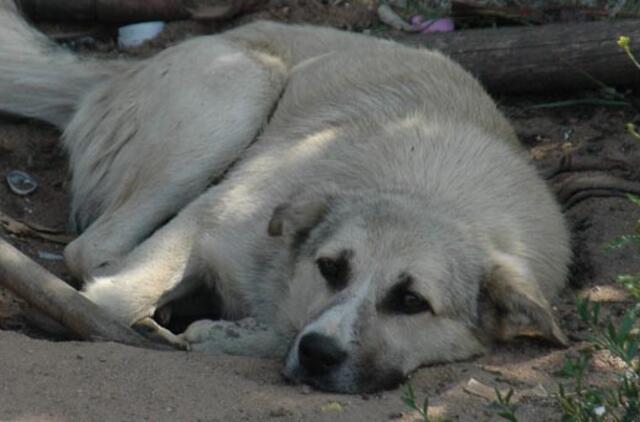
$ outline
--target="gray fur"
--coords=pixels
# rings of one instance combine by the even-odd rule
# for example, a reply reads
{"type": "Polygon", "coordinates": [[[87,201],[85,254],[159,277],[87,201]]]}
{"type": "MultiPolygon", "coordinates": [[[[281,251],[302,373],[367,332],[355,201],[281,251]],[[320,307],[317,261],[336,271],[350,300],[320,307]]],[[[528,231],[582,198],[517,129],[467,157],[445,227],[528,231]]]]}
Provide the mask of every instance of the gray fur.
{"type": "MultiPolygon", "coordinates": [[[[130,325],[205,282],[220,294],[227,319],[254,317],[274,335],[268,342],[263,334],[243,337],[211,335],[212,350],[237,353],[288,349],[284,373],[290,378],[330,390],[352,392],[387,388],[420,365],[466,358],[483,352],[486,342],[524,334],[541,336],[562,344],[566,340],[552,315],[549,303],[564,285],[569,257],[568,234],[558,206],[518,144],[514,131],[475,79],[444,55],[332,29],[258,22],[219,35],[192,39],[144,61],[107,63],[94,74],[96,63],[82,61],[58,49],[41,47],[49,42],[21,21],[9,1],[0,0],[0,39],[12,39],[12,47],[0,44],[0,109],[47,119],[63,128],[72,168],[73,214],[86,231],[64,251],[69,268],[88,282],[84,294],[130,325]],[[322,376],[311,376],[300,364],[297,349],[301,336],[313,332],[331,337],[349,356],[343,365],[322,376]],[[434,311],[412,315],[379,313],[377,306],[405,272],[413,277],[412,289],[427,299],[434,311]],[[316,267],[316,259],[351,249],[349,283],[337,291],[330,289],[316,267]],[[38,75],[21,81],[23,95],[11,88],[21,73],[38,75]],[[71,83],[69,75],[79,75],[83,83],[71,83]],[[215,187],[208,184],[225,174],[215,187]]],[[[202,349],[212,325],[200,323],[182,336],[202,349]]]]}

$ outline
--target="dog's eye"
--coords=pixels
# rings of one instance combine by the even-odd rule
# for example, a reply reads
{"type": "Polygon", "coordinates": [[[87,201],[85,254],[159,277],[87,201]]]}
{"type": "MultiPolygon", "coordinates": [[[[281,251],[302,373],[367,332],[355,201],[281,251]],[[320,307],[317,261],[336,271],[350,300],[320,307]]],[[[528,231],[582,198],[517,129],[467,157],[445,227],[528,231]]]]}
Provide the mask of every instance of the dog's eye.
{"type": "Polygon", "coordinates": [[[316,263],[321,274],[332,289],[339,290],[345,287],[348,281],[349,269],[348,262],[343,256],[337,259],[325,258],[318,258],[316,263]]]}
{"type": "Polygon", "coordinates": [[[432,308],[428,301],[417,294],[412,292],[403,292],[399,305],[400,311],[406,314],[415,314],[428,311],[432,312],[432,308]]]}
{"type": "Polygon", "coordinates": [[[377,305],[379,310],[386,313],[410,315],[426,312],[435,314],[431,305],[428,300],[421,295],[412,290],[411,287],[415,282],[412,276],[406,273],[402,273],[398,278],[398,283],[392,287],[382,302],[377,305]]]}

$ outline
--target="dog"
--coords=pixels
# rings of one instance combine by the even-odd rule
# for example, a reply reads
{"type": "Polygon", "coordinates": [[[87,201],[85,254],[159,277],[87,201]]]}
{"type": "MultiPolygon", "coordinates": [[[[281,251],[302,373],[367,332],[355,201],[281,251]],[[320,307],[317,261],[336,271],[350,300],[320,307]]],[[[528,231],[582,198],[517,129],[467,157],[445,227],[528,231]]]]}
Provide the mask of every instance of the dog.
{"type": "MultiPolygon", "coordinates": [[[[70,223],[81,234],[65,248],[66,265],[86,283],[82,293],[124,323],[172,335],[150,318],[155,311],[206,284],[220,301],[222,316],[229,321],[252,317],[268,329],[244,353],[260,353],[261,347],[282,350],[286,378],[325,390],[352,393],[392,388],[421,365],[465,359],[484,353],[489,344],[527,334],[565,345],[567,341],[549,305],[564,286],[570,257],[569,236],[562,214],[546,184],[528,161],[512,127],[474,77],[439,52],[406,47],[393,42],[327,28],[255,22],[215,35],[192,38],[147,59],[100,60],[77,56],[47,39],[24,22],[12,1],[0,0],[0,110],[46,121],[58,127],[70,159],[72,206],[70,223]]],[[[179,339],[196,344],[211,326],[196,323],[179,339]]]]}

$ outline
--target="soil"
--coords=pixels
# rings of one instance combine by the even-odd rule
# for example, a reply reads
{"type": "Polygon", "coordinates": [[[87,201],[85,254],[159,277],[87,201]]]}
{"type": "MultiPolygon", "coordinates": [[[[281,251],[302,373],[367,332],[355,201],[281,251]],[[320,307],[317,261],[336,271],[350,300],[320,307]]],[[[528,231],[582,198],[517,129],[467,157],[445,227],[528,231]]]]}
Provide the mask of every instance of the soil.
{"type": "MultiPolygon", "coordinates": [[[[149,351],[116,344],[63,341],[37,328],[27,305],[0,287],[0,420],[39,421],[105,420],[292,421],[418,421],[421,417],[402,402],[400,389],[369,395],[340,395],[318,392],[304,386],[289,386],[280,375],[281,361],[207,355],[198,353],[149,351]]],[[[614,282],[617,275],[639,271],[640,259],[632,247],[607,253],[602,247],[617,236],[633,231],[640,209],[624,198],[593,198],[582,201],[567,211],[567,218],[573,228],[574,260],[570,285],[556,303],[556,313],[573,344],[565,350],[529,340],[497,345],[485,356],[472,361],[426,367],[413,374],[410,381],[419,399],[430,397],[430,415],[453,420],[499,420],[491,394],[468,393],[467,383],[473,378],[489,388],[514,389],[518,421],[559,420],[560,414],[552,394],[563,380],[554,375],[566,357],[584,347],[587,331],[575,313],[575,297],[583,294],[603,303],[604,312],[618,317],[631,302],[626,292],[614,282]]],[[[637,118],[634,109],[591,106],[579,106],[550,109],[531,108],[537,104],[576,97],[498,98],[501,107],[512,121],[535,162],[543,171],[563,154],[623,160],[640,170],[640,143],[627,134],[624,124],[637,118]]],[[[0,183],[0,211],[16,219],[65,231],[68,208],[67,163],[55,129],[34,121],[0,115],[0,175],[17,168],[34,176],[40,185],[34,193],[24,197],[13,194],[3,179],[0,183]]],[[[356,31],[378,25],[370,3],[299,1],[272,2],[269,8],[239,18],[223,26],[235,25],[259,18],[326,24],[356,31]]],[[[62,261],[51,259],[62,253],[63,245],[0,230],[0,235],[48,269],[74,284],[62,261]]],[[[126,54],[146,55],[189,36],[221,30],[220,24],[172,23],[158,39],[126,54]]],[[[119,55],[111,41],[74,45],[78,50],[107,55],[119,55]]],[[[591,377],[597,382],[604,382],[612,377],[605,365],[595,365],[591,377]]],[[[623,176],[640,181],[639,174],[628,174],[623,176]]]]}

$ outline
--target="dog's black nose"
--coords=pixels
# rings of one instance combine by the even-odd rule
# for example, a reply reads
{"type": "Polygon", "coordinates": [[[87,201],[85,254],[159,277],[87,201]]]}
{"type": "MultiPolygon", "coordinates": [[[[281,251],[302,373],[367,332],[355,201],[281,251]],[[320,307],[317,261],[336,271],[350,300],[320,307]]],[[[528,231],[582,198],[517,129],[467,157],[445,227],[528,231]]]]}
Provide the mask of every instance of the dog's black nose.
{"type": "Polygon", "coordinates": [[[313,375],[318,375],[327,373],[341,364],[347,358],[347,353],[341,349],[335,340],[328,336],[317,333],[310,333],[305,335],[300,339],[298,351],[300,365],[313,375]]]}

